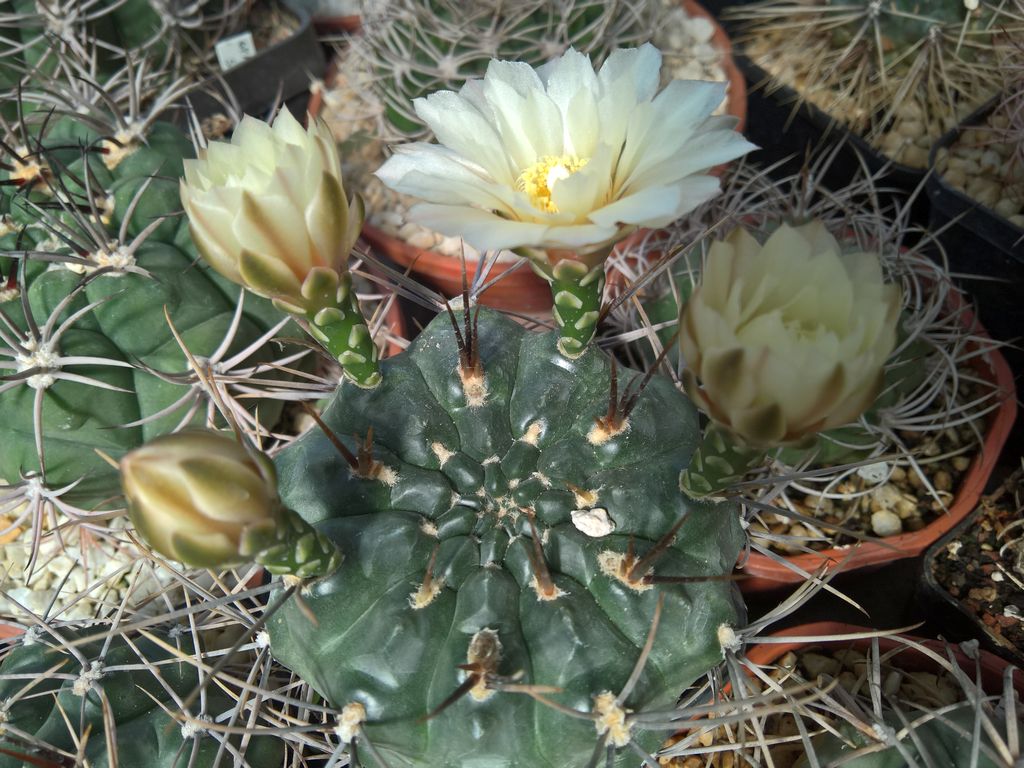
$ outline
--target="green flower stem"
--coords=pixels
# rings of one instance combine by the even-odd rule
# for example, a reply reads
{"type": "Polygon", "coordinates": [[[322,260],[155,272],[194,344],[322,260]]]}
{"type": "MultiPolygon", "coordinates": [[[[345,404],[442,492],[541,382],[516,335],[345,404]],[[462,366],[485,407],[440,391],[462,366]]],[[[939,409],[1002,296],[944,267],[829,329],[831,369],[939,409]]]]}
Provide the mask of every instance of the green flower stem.
{"type": "Polygon", "coordinates": [[[602,304],[605,281],[604,262],[590,268],[582,262],[571,259],[562,259],[549,269],[536,266],[535,271],[550,283],[554,302],[553,315],[560,333],[557,347],[565,358],[574,359],[582,355],[595,334],[602,304]]]}
{"type": "Polygon", "coordinates": [[[302,579],[326,576],[334,572],[341,563],[342,555],[336,546],[293,511],[283,507],[278,521],[270,521],[265,525],[253,525],[246,530],[241,543],[241,555],[250,557],[273,575],[292,575],[302,579]]]}
{"type": "Polygon", "coordinates": [[[693,454],[688,467],[680,474],[680,489],[693,499],[719,495],[730,486],[740,481],[747,472],[759,464],[765,456],[765,450],[746,445],[730,432],[717,424],[711,423],[705,429],[702,440],[693,454]]]}
{"type": "Polygon", "coordinates": [[[356,293],[352,290],[351,275],[347,272],[338,276],[336,299],[331,305],[307,311],[306,318],[309,322],[309,332],[328,349],[343,367],[344,374],[361,388],[374,388],[382,381],[379,369],[379,352],[359,307],[356,293]]]}

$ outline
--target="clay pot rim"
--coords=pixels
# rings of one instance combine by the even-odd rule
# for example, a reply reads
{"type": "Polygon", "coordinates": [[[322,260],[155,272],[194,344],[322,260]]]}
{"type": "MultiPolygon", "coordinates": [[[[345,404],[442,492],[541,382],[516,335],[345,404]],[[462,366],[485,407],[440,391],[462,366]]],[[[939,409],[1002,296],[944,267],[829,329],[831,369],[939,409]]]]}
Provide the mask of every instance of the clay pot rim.
{"type": "MultiPolygon", "coordinates": [[[[881,632],[886,630],[877,630],[841,622],[821,621],[791,627],[774,632],[769,637],[787,641],[756,644],[746,650],[746,658],[753,663],[760,665],[772,664],[788,652],[825,645],[844,644],[850,647],[864,647],[873,640],[869,637],[849,637],[856,634],[881,632]]],[[[960,649],[957,644],[903,633],[895,635],[878,636],[879,650],[884,653],[893,650],[899,650],[921,661],[923,666],[934,667],[935,663],[909,644],[894,638],[901,638],[919,644],[924,648],[946,658],[946,648],[951,650],[954,658],[963,670],[973,673],[975,661],[960,649]]],[[[1009,661],[984,649],[978,649],[978,663],[980,667],[983,681],[986,687],[999,687],[1007,668],[1018,669],[1009,661]]],[[[1024,673],[1014,676],[1013,686],[1020,695],[1024,696],[1024,673]]]]}
{"type": "MultiPolygon", "coordinates": [[[[791,555],[780,555],[785,561],[813,574],[824,565],[830,565],[829,574],[845,574],[901,559],[919,556],[969,515],[982,495],[1018,414],[1013,374],[998,347],[994,346],[974,361],[982,374],[995,384],[1004,397],[998,408],[989,415],[987,429],[980,450],[973,458],[945,514],[937,518],[920,530],[882,539],[873,539],[814,552],[791,555]]],[[[742,570],[752,577],[739,582],[742,592],[758,592],[801,583],[805,578],[784,565],[765,555],[751,551],[742,564],[742,570]]],[[[973,329],[980,342],[971,342],[974,347],[992,340],[957,291],[950,292],[950,301],[959,312],[965,326],[973,329]]]]}

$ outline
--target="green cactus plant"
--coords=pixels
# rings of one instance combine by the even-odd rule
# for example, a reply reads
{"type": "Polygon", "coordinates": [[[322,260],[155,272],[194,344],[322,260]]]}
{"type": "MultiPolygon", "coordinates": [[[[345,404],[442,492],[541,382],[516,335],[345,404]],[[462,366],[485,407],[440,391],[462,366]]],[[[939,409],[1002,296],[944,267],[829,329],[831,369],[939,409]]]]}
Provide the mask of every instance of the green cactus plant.
{"type": "Polygon", "coordinates": [[[719,662],[740,617],[733,586],[713,578],[730,571],[744,539],[735,505],[685,500],[678,487],[679,474],[699,441],[695,409],[667,380],[619,370],[596,348],[569,363],[556,350],[556,333],[532,334],[503,316],[483,310],[461,330],[442,315],[426,328],[407,353],[382,363],[383,383],[369,391],[345,381],[322,416],[326,432],[308,432],[277,456],[282,500],[340,547],[344,561],[334,574],[310,584],[267,623],[272,653],[343,712],[344,738],[381,765],[584,766],[589,756],[609,754],[609,764],[626,765],[657,748],[661,735],[646,730],[640,711],[670,709],[684,688],[719,662]]]}
{"type": "Polygon", "coordinates": [[[783,680],[791,691],[781,693],[786,702],[762,718],[755,716],[731,729],[711,723],[680,736],[661,756],[665,768],[680,768],[694,763],[710,751],[723,765],[784,765],[799,768],[852,766],[856,768],[1013,768],[1021,760],[1018,670],[977,647],[976,640],[956,645],[829,622],[805,625],[765,636],[765,645],[753,639],[741,663],[746,673],[744,680],[737,673],[723,698],[738,706],[753,704],[767,690],[779,690],[783,680]],[[802,702],[795,693],[810,690],[815,694],[802,702]]]}
{"type": "MultiPolygon", "coordinates": [[[[208,361],[213,377],[225,381],[273,364],[272,349],[260,348],[269,332],[281,329],[281,315],[258,297],[247,297],[240,307],[240,291],[197,261],[184,219],[174,215],[180,208],[176,181],[182,158],[192,153],[191,145],[173,125],[156,124],[148,134],[149,145],[135,149],[110,171],[96,154],[83,150],[47,151],[47,138],[39,139],[35,156],[46,159],[48,187],[7,198],[13,230],[8,236],[8,250],[18,261],[6,260],[5,275],[18,286],[1,306],[5,381],[0,393],[0,415],[11,431],[0,450],[0,478],[14,484],[29,474],[41,476],[49,488],[70,486],[64,499],[87,511],[106,504],[117,494],[117,476],[93,449],[118,457],[151,437],[208,415],[192,389],[202,383],[189,373],[189,364],[172,327],[194,359],[208,361]],[[96,200],[109,201],[107,211],[98,210],[96,200]]],[[[272,407],[263,416],[269,425],[279,410],[272,407]]]]}
{"type": "Polygon", "coordinates": [[[39,82],[60,72],[62,58],[69,53],[86,61],[90,59],[88,52],[93,46],[93,67],[109,73],[123,65],[122,56],[144,56],[164,67],[182,69],[187,65],[193,67],[209,55],[216,40],[238,28],[250,5],[242,0],[202,0],[184,3],[173,0],[102,0],[86,3],[75,0],[13,0],[0,16],[0,29],[4,32],[0,46],[0,84],[13,85],[18,77],[26,75],[39,82]]]}
{"type": "Polygon", "coordinates": [[[202,701],[183,708],[182,703],[201,681],[193,657],[197,650],[190,635],[181,635],[169,645],[143,637],[88,640],[88,631],[62,628],[34,635],[32,639],[0,650],[0,767],[87,765],[106,768],[135,766],[211,768],[241,757],[250,768],[274,768],[280,765],[285,751],[282,740],[269,735],[228,736],[204,727],[239,706],[236,699],[217,689],[208,690],[202,701]]]}
{"type": "Polygon", "coordinates": [[[796,89],[807,100],[863,136],[892,159],[915,167],[926,168],[930,144],[997,91],[1000,69],[998,50],[1024,31],[1024,15],[1013,11],[1007,3],[946,0],[923,3],[918,0],[864,0],[859,2],[773,0],[730,9],[729,17],[743,25],[738,39],[751,59],[775,78],[769,89],[782,84],[796,89]]]}
{"type": "Polygon", "coordinates": [[[412,100],[443,89],[457,90],[467,79],[482,77],[491,58],[526,62],[536,67],[563,53],[570,45],[589,55],[597,65],[618,47],[636,47],[652,39],[657,24],[659,4],[638,0],[538,0],[510,3],[499,0],[485,0],[468,6],[455,0],[392,0],[379,11],[364,14],[363,35],[353,42],[353,55],[374,74],[368,84],[382,104],[392,133],[407,137],[423,137],[428,132],[413,109],[412,100]]]}

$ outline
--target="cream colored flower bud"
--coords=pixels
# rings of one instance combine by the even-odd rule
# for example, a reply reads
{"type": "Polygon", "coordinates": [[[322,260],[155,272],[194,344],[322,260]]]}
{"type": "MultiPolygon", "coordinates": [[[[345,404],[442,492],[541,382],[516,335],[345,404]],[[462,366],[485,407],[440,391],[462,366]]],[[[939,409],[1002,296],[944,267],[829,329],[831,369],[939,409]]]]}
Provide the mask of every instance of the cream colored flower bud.
{"type": "Polygon", "coordinates": [[[711,247],[700,284],[681,313],[680,342],[686,365],[683,382],[688,394],[710,417],[753,446],[766,447],[797,441],[814,433],[853,421],[871,405],[882,387],[883,367],[896,342],[900,300],[898,287],[884,283],[878,255],[871,253],[843,253],[837,241],[817,220],[797,227],[782,225],[762,245],[742,228],[711,247]]]}
{"type": "Polygon", "coordinates": [[[255,538],[264,539],[278,526],[282,510],[277,492],[275,469],[268,458],[239,444],[231,434],[196,430],[161,436],[124,456],[121,461],[122,485],[134,525],[154,550],[170,558],[198,567],[226,567],[252,561],[253,555],[246,545],[255,538]]]}
{"type": "Polygon", "coordinates": [[[311,118],[309,129],[304,129],[286,108],[281,110],[271,126],[246,115],[234,132],[230,142],[212,142],[197,160],[184,160],[184,178],[180,185],[182,203],[189,219],[192,236],[201,255],[220,274],[260,295],[274,299],[291,311],[305,313],[311,298],[302,288],[312,273],[342,270],[362,227],[363,207],[357,197],[350,206],[345,197],[336,143],[327,125],[311,118]]]}

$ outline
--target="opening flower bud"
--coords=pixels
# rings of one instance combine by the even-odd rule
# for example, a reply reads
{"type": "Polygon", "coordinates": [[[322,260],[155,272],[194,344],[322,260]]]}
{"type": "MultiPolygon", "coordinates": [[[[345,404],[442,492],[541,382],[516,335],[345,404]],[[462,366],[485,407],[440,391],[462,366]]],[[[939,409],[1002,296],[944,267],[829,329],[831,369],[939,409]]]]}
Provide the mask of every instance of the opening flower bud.
{"type": "Polygon", "coordinates": [[[333,136],[324,122],[311,119],[309,128],[303,128],[287,109],[282,109],[271,125],[246,115],[237,127],[230,142],[212,142],[197,160],[185,160],[180,194],[196,247],[214,270],[258,294],[287,305],[300,312],[316,311],[301,288],[313,270],[346,270],[345,262],[362,228],[362,204],[348,205],[342,183],[340,161],[333,136]]]}
{"type": "Polygon", "coordinates": [[[276,529],[283,515],[273,466],[268,458],[238,443],[231,434],[196,430],[162,436],[125,455],[121,461],[122,484],[133,523],[152,548],[167,557],[197,567],[228,567],[252,561],[255,557],[249,542],[264,539],[276,529]]]}
{"type": "Polygon", "coordinates": [[[814,221],[798,226],[782,225],[762,244],[741,228],[711,246],[700,283],[681,313],[680,344],[687,367],[682,378],[688,395],[712,418],[751,446],[768,447],[797,441],[821,431],[853,421],[871,405],[881,390],[884,364],[895,346],[900,305],[899,288],[884,282],[878,254],[861,252],[845,253],[821,222],[814,221]]]}

